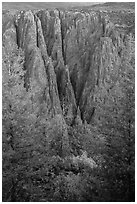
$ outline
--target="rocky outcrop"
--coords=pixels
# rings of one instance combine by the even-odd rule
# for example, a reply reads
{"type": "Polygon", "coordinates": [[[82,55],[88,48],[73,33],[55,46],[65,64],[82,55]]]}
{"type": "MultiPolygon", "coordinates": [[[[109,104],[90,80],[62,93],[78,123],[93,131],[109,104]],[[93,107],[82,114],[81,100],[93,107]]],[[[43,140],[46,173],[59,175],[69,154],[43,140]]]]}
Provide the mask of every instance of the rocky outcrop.
{"type": "Polygon", "coordinates": [[[131,18],[135,15],[121,6],[113,7],[117,3],[113,3],[112,7],[106,6],[93,7],[77,8],[67,10],[59,9],[51,10],[3,11],[2,48],[3,54],[2,65],[3,108],[2,113],[3,127],[2,125],[3,171],[3,200],[15,202],[22,201],[43,201],[45,202],[62,201],[111,201],[134,200],[134,79],[135,55],[134,18],[132,22],[131,18]],[[123,192],[128,192],[125,198],[123,192]]]}
{"type": "Polygon", "coordinates": [[[64,50],[62,36],[61,20],[60,19],[59,11],[55,10],[54,12],[42,11],[44,12],[39,11],[38,16],[41,21],[42,28],[46,46],[47,46],[47,51],[49,56],[51,56],[53,67],[54,65],[54,70],[56,74],[56,81],[58,88],[59,97],[60,101],[60,104],[62,108],[63,114],[68,124],[72,124],[73,121],[76,114],[76,103],[73,89],[70,80],[69,71],[67,65],[65,65],[64,56],[64,50]]]}
{"type": "Polygon", "coordinates": [[[99,87],[106,87],[106,89],[110,89],[115,84],[118,79],[119,68],[121,63],[121,58],[120,53],[124,46],[124,40],[126,36],[123,31],[121,31],[109,20],[109,16],[99,11],[63,11],[55,9],[56,10],[22,11],[10,14],[4,14],[3,21],[3,45],[5,49],[9,48],[14,49],[15,45],[22,49],[24,51],[25,57],[24,69],[26,70],[25,80],[24,84],[27,90],[31,87],[34,89],[35,94],[33,101],[39,104],[44,104],[45,114],[45,118],[52,118],[59,114],[63,116],[68,125],[74,125],[77,118],[88,123],[92,123],[96,109],[96,102],[94,96],[99,87]]]}

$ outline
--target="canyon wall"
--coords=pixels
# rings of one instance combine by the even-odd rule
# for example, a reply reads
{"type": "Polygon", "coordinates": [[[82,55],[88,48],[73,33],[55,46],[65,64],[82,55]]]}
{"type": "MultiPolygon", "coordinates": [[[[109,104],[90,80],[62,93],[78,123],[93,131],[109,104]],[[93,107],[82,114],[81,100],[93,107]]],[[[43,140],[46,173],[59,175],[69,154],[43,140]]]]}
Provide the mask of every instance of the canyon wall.
{"type": "MultiPolygon", "coordinates": [[[[20,202],[63,202],[78,202],[122,202],[135,200],[134,186],[135,144],[134,136],[135,122],[135,88],[134,84],[135,76],[135,18],[134,3],[118,3],[114,2],[89,6],[78,6],[74,8],[67,8],[40,10],[3,10],[2,29],[2,136],[3,188],[2,193],[3,201],[20,202]]],[[[28,3],[20,4],[26,7],[28,3]]]]}
{"type": "Polygon", "coordinates": [[[25,52],[25,58],[24,69],[27,70],[24,84],[27,90],[30,85],[30,81],[35,81],[40,90],[36,97],[41,100],[47,105],[48,113],[48,117],[58,114],[62,114],[68,124],[73,124],[77,115],[77,110],[79,109],[82,121],[86,121],[90,123],[95,113],[95,108],[94,93],[100,86],[104,86],[108,89],[115,84],[118,78],[118,71],[120,64],[120,50],[124,47],[123,36],[124,34],[117,31],[113,23],[109,21],[108,16],[104,16],[101,12],[94,11],[88,12],[66,11],[52,10],[54,11],[43,10],[39,11],[22,11],[14,14],[6,13],[3,18],[3,44],[5,48],[12,49],[14,44],[15,44],[25,52]]]}
{"type": "MultiPolygon", "coordinates": [[[[93,124],[94,122],[94,118],[97,117],[98,109],[96,101],[96,96],[99,91],[105,89],[109,96],[109,91],[115,86],[119,80],[119,75],[122,62],[122,53],[128,43],[134,39],[134,31],[130,29],[131,25],[120,25],[115,22],[111,22],[110,17],[106,12],[90,10],[92,11],[85,11],[69,10],[67,11],[55,9],[56,10],[14,11],[3,11],[3,48],[5,55],[14,52],[16,47],[23,51],[25,58],[23,66],[25,71],[24,82],[24,86],[27,91],[31,89],[33,93],[32,101],[38,109],[37,114],[38,120],[52,120],[54,118],[62,118],[62,128],[67,129],[67,125],[71,126],[84,123],[93,124]]],[[[63,133],[67,139],[67,132],[63,133]]]]}

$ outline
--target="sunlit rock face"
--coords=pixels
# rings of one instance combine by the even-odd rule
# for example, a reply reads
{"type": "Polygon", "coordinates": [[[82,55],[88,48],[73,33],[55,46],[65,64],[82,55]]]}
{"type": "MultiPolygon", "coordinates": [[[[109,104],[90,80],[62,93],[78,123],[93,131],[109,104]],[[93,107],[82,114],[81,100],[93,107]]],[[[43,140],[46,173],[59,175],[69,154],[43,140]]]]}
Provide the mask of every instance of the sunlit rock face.
{"type": "Polygon", "coordinates": [[[88,11],[77,11],[73,10],[69,11],[60,10],[54,9],[56,10],[46,10],[11,12],[4,13],[3,18],[3,46],[6,52],[13,50],[15,45],[22,49],[25,55],[25,59],[24,68],[26,72],[24,80],[24,85],[28,91],[29,87],[33,87],[35,93],[34,100],[38,106],[42,103],[45,111],[45,118],[52,118],[59,114],[63,116],[67,125],[74,125],[78,116],[81,124],[83,122],[92,123],[96,112],[96,105],[95,94],[101,86],[107,90],[111,89],[115,85],[118,80],[122,49],[124,49],[126,36],[132,36],[133,27],[128,34],[124,23],[124,27],[119,27],[120,25],[110,21],[110,17],[107,12],[87,10],[88,11]]]}

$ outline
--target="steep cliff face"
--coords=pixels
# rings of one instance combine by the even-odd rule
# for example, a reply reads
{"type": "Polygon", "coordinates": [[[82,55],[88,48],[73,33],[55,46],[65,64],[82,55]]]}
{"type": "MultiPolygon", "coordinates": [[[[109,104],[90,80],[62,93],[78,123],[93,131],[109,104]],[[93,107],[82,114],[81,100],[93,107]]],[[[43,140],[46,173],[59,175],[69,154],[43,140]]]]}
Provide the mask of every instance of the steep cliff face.
{"type": "Polygon", "coordinates": [[[3,53],[2,60],[2,99],[3,105],[2,109],[3,177],[3,201],[22,202],[34,202],[38,201],[47,202],[59,201],[90,202],[134,201],[134,132],[135,122],[134,111],[135,91],[134,82],[135,60],[134,4],[118,3],[104,3],[94,7],[79,7],[70,9],[28,10],[21,11],[11,10],[3,10],[2,49],[3,53]]]}
{"type": "Polygon", "coordinates": [[[3,17],[3,45],[5,50],[14,49],[14,45],[16,45],[24,51],[25,57],[24,69],[26,70],[24,85],[28,91],[31,86],[35,91],[35,95],[33,100],[37,103],[43,103],[46,108],[45,117],[50,118],[54,117],[57,113],[63,115],[68,125],[74,124],[78,111],[82,120],[91,123],[96,111],[96,104],[94,94],[102,86],[108,90],[113,87],[118,79],[119,68],[121,63],[121,58],[120,53],[124,46],[124,40],[126,36],[123,30],[120,32],[110,20],[108,15],[103,13],[100,11],[89,11],[85,12],[77,11],[63,11],[55,9],[56,10],[24,11],[16,12],[11,14],[7,12],[3,17]]]}

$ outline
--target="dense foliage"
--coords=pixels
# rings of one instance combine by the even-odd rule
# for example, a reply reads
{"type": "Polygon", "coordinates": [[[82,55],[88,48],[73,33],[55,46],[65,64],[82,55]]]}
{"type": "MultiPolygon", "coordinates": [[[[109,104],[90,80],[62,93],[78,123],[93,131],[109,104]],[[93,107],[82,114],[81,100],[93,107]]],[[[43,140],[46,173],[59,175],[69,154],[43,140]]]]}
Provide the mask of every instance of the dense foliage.
{"type": "Polygon", "coordinates": [[[134,173],[135,167],[134,161],[135,137],[134,133],[135,125],[135,118],[134,114],[135,110],[134,104],[135,100],[134,79],[135,74],[134,43],[134,38],[130,35],[125,38],[123,49],[120,54],[121,63],[120,65],[118,79],[112,87],[100,87],[96,90],[95,97],[96,105],[92,125],[85,122],[77,123],[71,126],[67,126],[62,116],[58,115],[52,119],[46,120],[40,111],[43,107],[35,101],[35,93],[39,91],[34,81],[31,83],[30,87],[27,91],[24,85],[24,79],[26,72],[24,69],[24,52],[15,45],[8,46],[3,48],[3,108],[2,118],[3,122],[3,194],[3,201],[19,202],[34,201],[72,201],[76,202],[81,201],[134,201],[134,188],[134,173]]]}

